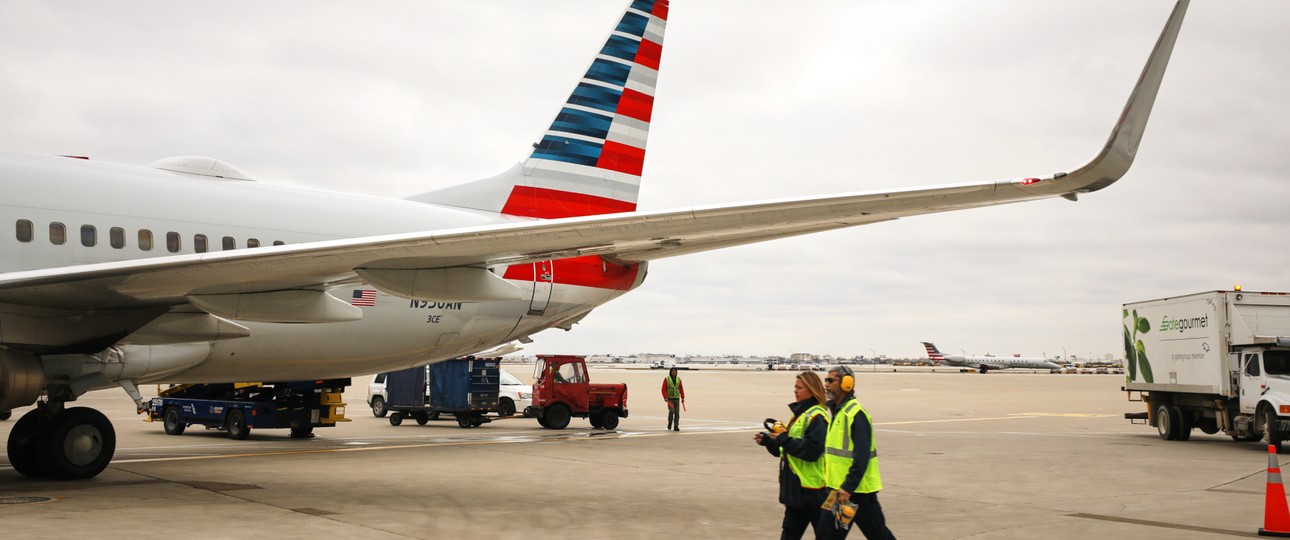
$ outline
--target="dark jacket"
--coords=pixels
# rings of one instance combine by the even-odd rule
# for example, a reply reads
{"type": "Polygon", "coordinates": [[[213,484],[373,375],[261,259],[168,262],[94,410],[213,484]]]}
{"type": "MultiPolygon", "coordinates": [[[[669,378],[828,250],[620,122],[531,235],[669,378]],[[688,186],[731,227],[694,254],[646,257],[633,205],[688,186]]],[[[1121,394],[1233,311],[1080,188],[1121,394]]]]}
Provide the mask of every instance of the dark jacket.
{"type": "MultiPolygon", "coordinates": [[[[787,431],[776,437],[763,437],[763,444],[773,456],[780,457],[780,448],[784,453],[806,461],[817,461],[823,456],[828,429],[828,421],[822,417],[817,417],[805,427],[802,439],[789,438],[787,431]]],[[[801,507],[811,504],[816,498],[814,494],[823,490],[802,488],[800,481],[785,459],[780,459],[780,502],[788,506],[801,507]]],[[[794,421],[817,402],[813,397],[802,401],[790,404],[789,407],[793,414],[794,421]]],[[[818,501],[813,503],[818,506],[818,501]]]]}
{"type": "MultiPolygon", "coordinates": [[[[857,413],[851,427],[851,431],[853,454],[853,461],[844,481],[840,485],[841,489],[854,494],[868,467],[871,455],[870,448],[872,434],[870,422],[865,414],[857,413]]],[[[848,402],[855,399],[854,395],[850,395],[836,407],[831,407],[831,411],[835,413],[848,402]]]]}

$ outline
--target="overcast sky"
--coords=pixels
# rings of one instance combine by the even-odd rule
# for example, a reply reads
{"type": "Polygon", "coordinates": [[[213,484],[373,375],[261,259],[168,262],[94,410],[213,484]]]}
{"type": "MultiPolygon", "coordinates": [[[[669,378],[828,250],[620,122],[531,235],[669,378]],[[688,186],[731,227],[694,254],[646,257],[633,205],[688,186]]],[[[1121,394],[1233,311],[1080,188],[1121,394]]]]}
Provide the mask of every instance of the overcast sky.
{"type": "MultiPolygon", "coordinates": [[[[1120,355],[1121,303],[1244,285],[1247,290],[1289,290],[1290,174],[1290,2],[1196,0],[1188,14],[1135,164],[1120,183],[1073,203],[1061,199],[921,217],[655,262],[643,287],[593,312],[571,332],[547,330],[525,352],[788,354],[923,356],[920,340],[934,341],[946,352],[1040,355],[1120,355]]],[[[9,0],[0,5],[0,147],[140,164],[175,155],[206,155],[226,160],[262,181],[396,198],[493,175],[527,156],[629,2],[601,0],[426,2],[58,2],[9,0]]],[[[640,201],[644,210],[1039,175],[1074,169],[1099,151],[1173,5],[1165,0],[820,1],[676,0],[668,23],[640,201]]]]}

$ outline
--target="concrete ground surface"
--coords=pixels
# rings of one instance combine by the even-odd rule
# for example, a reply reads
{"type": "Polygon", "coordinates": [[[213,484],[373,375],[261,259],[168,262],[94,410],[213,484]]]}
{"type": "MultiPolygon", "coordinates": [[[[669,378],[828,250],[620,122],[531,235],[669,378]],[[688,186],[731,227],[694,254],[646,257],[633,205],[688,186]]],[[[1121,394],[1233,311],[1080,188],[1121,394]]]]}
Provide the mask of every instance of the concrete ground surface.
{"type": "MultiPolygon", "coordinates": [[[[102,475],[88,481],[60,482],[22,478],[0,457],[0,520],[4,538],[137,537],[206,538],[272,537],[403,538],[778,538],[782,508],[777,502],[777,462],[751,440],[765,417],[786,418],[794,378],[791,372],[697,370],[682,373],[688,399],[680,433],[665,431],[666,409],[659,392],[663,372],[637,369],[592,369],[593,382],[628,382],[630,415],[615,431],[594,430],[581,418],[562,431],[543,430],[533,419],[510,418],[464,430],[449,418],[421,426],[407,420],[399,428],[372,416],[363,404],[367,379],[357,379],[346,395],[351,422],[319,431],[314,439],[290,440],[284,430],[257,430],[245,441],[231,441],[221,432],[191,428],[181,436],[167,436],[159,423],[141,422],[123,391],[99,391],[84,396],[76,405],[96,407],[111,418],[119,435],[115,461],[102,475]],[[49,497],[49,502],[21,503],[20,497],[49,497]]],[[[1263,524],[1267,446],[1194,432],[1190,442],[1162,441],[1151,427],[1129,424],[1122,413],[1145,410],[1119,391],[1124,376],[1018,373],[890,372],[859,372],[859,396],[875,419],[884,489],[879,497],[892,530],[903,539],[1251,538],[1263,524]]],[[[0,426],[0,441],[6,439],[22,408],[0,426]]],[[[523,379],[527,368],[506,366],[523,379]]]]}

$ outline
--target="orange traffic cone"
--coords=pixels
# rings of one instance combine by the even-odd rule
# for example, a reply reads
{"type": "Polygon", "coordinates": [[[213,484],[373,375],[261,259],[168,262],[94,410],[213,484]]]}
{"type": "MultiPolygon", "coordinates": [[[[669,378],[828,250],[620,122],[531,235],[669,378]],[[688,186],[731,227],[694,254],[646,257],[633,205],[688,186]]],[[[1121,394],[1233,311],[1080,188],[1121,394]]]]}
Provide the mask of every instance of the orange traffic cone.
{"type": "Polygon", "coordinates": [[[1290,507],[1288,507],[1287,500],[1277,456],[1277,446],[1269,445],[1268,477],[1267,481],[1265,503],[1265,526],[1257,531],[1260,536],[1285,537],[1290,537],[1290,507]]]}

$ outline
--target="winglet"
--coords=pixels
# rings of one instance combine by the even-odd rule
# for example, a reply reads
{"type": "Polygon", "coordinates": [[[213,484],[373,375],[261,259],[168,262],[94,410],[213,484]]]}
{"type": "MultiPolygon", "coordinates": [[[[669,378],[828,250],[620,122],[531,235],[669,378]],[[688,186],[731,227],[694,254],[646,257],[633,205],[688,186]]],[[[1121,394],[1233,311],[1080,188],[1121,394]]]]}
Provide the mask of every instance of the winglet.
{"type": "MultiPolygon", "coordinates": [[[[1179,0],[1158,39],[1120,116],[1101,152],[1088,163],[1068,174],[1059,172],[1046,182],[1037,182],[1038,186],[1059,186],[1061,195],[1070,200],[1075,201],[1079,193],[1096,191],[1111,185],[1128,171],[1134,159],[1176,41],[1188,5],[1190,0],[1179,0]]],[[[1031,178],[1020,182],[1024,185],[1030,185],[1031,178]]]]}

